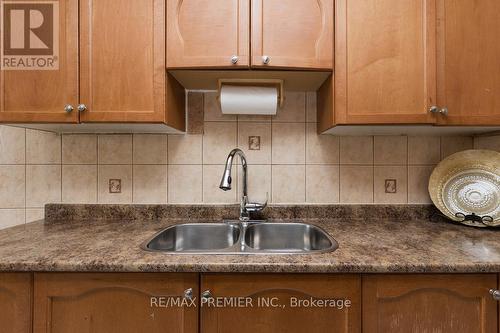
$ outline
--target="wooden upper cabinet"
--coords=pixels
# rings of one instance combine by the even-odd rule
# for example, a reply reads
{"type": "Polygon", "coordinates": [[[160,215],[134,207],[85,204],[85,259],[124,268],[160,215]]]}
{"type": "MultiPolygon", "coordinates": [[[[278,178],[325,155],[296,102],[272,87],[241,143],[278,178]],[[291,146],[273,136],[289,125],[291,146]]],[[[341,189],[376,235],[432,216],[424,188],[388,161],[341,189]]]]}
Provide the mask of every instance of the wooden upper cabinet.
{"type": "Polygon", "coordinates": [[[334,15],[333,0],[252,0],[252,13],[251,34],[252,56],[251,63],[252,67],[271,67],[317,69],[333,69],[333,19],[334,15]]]}
{"type": "Polygon", "coordinates": [[[132,333],[141,332],[158,333],[162,332],[189,333],[196,333],[198,329],[198,308],[193,306],[177,306],[167,303],[173,306],[166,306],[168,299],[182,298],[186,289],[193,288],[193,298],[198,294],[198,275],[178,273],[169,274],[157,273],[96,273],[35,273],[34,314],[34,333],[86,333],[90,332],[101,333],[132,333]],[[155,304],[161,305],[160,301],[152,301],[151,297],[165,296],[163,308],[155,304]]]}
{"type": "Polygon", "coordinates": [[[236,68],[249,66],[249,38],[250,0],[167,0],[167,68],[223,67],[236,68]]]}
{"type": "Polygon", "coordinates": [[[166,84],[165,61],[165,0],[117,0],[111,1],[89,0],[80,0],[80,103],[85,104],[88,110],[81,112],[81,122],[165,122],[165,94],[166,84]]]}
{"type": "Polygon", "coordinates": [[[28,273],[0,273],[0,331],[3,333],[31,333],[32,305],[32,274],[28,273]]]}
{"type": "Polygon", "coordinates": [[[335,90],[335,124],[355,124],[434,123],[436,116],[430,114],[429,107],[436,103],[436,46],[435,35],[436,6],[434,0],[336,0],[335,90]]]}
{"type": "Polygon", "coordinates": [[[497,285],[497,279],[495,274],[446,275],[404,275],[372,275],[363,277],[363,330],[367,332],[379,333],[420,332],[460,333],[497,333],[497,302],[493,300],[488,291],[497,285]]]}
{"type": "Polygon", "coordinates": [[[448,116],[438,116],[440,124],[467,125],[500,125],[500,42],[500,1],[496,0],[467,1],[459,0],[437,0],[438,10],[438,106],[448,108],[448,116]]]}
{"type": "MultiPolygon", "coordinates": [[[[76,107],[78,100],[78,0],[60,1],[56,4],[45,4],[40,0],[41,9],[48,25],[52,16],[54,26],[45,26],[45,33],[39,37],[32,33],[29,38],[24,38],[17,42],[23,44],[24,48],[19,48],[19,43],[16,47],[17,51],[7,58],[19,59],[32,58],[40,58],[47,59],[47,63],[42,61],[40,67],[17,66],[15,70],[4,68],[0,72],[0,122],[17,123],[36,123],[40,122],[67,123],[78,123],[78,113],[76,107]],[[72,112],[66,112],[64,107],[68,104],[72,105],[76,109],[72,112]],[[50,66],[48,61],[53,61],[54,66],[50,66]],[[34,45],[38,49],[31,49],[34,45]]],[[[7,11],[7,5],[13,10],[26,11],[26,4],[4,3],[6,13],[10,18],[14,15],[12,11],[7,11]]],[[[11,43],[22,34],[18,31],[10,31],[11,43]]],[[[0,54],[0,60],[3,64],[7,57],[0,54]]]]}
{"type": "Polygon", "coordinates": [[[361,310],[360,303],[360,277],[352,275],[299,274],[203,274],[201,282],[201,292],[210,291],[214,298],[223,297],[227,300],[240,298],[247,305],[239,307],[237,302],[232,306],[219,307],[211,306],[209,302],[202,301],[201,312],[201,332],[208,333],[229,333],[233,332],[250,333],[274,333],[278,332],[295,333],[311,332],[318,333],[326,332],[347,333],[357,333],[361,331],[360,314],[361,310]],[[311,299],[320,300],[339,300],[338,307],[316,307],[310,304],[311,299]],[[342,306],[347,299],[351,302],[350,307],[342,306]]]}

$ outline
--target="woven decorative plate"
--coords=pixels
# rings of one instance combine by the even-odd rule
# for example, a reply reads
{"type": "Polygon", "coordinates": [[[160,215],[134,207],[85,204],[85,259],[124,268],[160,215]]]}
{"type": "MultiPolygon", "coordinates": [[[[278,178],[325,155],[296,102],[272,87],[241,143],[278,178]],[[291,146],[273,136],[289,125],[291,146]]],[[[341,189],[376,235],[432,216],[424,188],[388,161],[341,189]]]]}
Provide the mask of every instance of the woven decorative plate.
{"type": "Polygon", "coordinates": [[[429,191],[432,201],[440,211],[450,219],[469,225],[482,227],[491,226],[500,226],[500,153],[487,150],[466,150],[452,155],[441,161],[433,171],[429,181],[429,191]],[[463,216],[472,214],[485,218],[481,221],[463,221],[463,216]]]}

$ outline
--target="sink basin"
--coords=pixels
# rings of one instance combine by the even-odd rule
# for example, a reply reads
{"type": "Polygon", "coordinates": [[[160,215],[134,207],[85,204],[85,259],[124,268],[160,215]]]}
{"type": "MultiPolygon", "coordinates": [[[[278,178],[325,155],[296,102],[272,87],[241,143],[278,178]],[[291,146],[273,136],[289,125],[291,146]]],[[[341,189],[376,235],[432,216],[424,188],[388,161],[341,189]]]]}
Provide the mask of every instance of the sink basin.
{"type": "Polygon", "coordinates": [[[338,248],[338,243],[322,229],[316,226],[304,223],[279,223],[256,221],[243,222],[235,221],[220,223],[193,223],[173,225],[161,231],[145,242],[140,246],[145,250],[159,252],[185,254],[287,254],[291,253],[298,254],[332,252],[338,248]]]}
{"type": "Polygon", "coordinates": [[[333,239],[323,230],[313,225],[302,223],[260,223],[250,225],[246,228],[244,240],[245,244],[251,249],[260,251],[288,253],[301,252],[330,251],[334,250],[338,247],[338,243],[333,239]]]}
{"type": "Polygon", "coordinates": [[[232,246],[239,240],[240,232],[240,228],[237,224],[221,223],[191,223],[189,224],[180,224],[169,227],[155,235],[150,241],[143,245],[143,248],[153,251],[178,252],[189,252],[212,251],[220,250],[228,248],[232,246]]]}

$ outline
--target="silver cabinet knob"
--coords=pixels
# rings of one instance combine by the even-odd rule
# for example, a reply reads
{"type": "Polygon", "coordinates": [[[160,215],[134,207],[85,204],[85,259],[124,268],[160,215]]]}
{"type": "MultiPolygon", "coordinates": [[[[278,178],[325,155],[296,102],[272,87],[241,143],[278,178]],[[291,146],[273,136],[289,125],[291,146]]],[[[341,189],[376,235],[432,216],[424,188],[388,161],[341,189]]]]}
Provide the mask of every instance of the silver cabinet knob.
{"type": "Polygon", "coordinates": [[[71,113],[74,109],[74,107],[72,105],[68,104],[66,106],[65,104],[64,111],[67,113],[71,113]]]}
{"type": "Polygon", "coordinates": [[[87,108],[85,104],[79,104],[77,108],[79,112],[83,112],[87,110],[87,108]]]}
{"type": "Polygon", "coordinates": [[[213,298],[213,296],[210,290],[205,290],[206,291],[202,292],[202,295],[201,296],[202,300],[206,302],[208,300],[213,298]]]}
{"type": "Polygon", "coordinates": [[[429,112],[432,113],[439,113],[439,108],[436,106],[432,106],[429,108],[429,112]]]}
{"type": "Polygon", "coordinates": [[[234,54],[231,58],[231,63],[233,64],[237,64],[239,59],[239,57],[235,55],[234,54]]]}
{"type": "Polygon", "coordinates": [[[490,289],[489,292],[492,296],[494,300],[499,301],[500,301],[500,291],[495,289],[490,289]]]}
{"type": "Polygon", "coordinates": [[[191,288],[189,288],[184,291],[184,298],[187,299],[192,300],[193,298],[193,289],[191,288]]]}
{"type": "Polygon", "coordinates": [[[270,63],[270,57],[266,55],[265,54],[262,58],[263,64],[267,65],[268,64],[270,63]]]}
{"type": "Polygon", "coordinates": [[[448,109],[446,107],[442,108],[440,108],[437,106],[432,106],[429,108],[429,112],[432,113],[436,114],[440,114],[444,116],[447,116],[448,114],[448,109]]]}

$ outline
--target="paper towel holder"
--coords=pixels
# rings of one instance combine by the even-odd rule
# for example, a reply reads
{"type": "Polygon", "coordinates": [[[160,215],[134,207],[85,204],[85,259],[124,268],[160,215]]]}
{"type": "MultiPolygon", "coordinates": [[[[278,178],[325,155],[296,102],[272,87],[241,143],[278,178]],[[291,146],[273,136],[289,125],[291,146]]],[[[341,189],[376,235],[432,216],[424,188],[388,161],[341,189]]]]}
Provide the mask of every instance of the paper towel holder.
{"type": "Polygon", "coordinates": [[[276,87],[278,94],[278,98],[277,102],[279,107],[283,107],[284,101],[284,84],[283,80],[279,79],[218,79],[218,93],[217,98],[220,102],[221,89],[223,85],[244,86],[255,86],[272,87],[276,87]]]}

